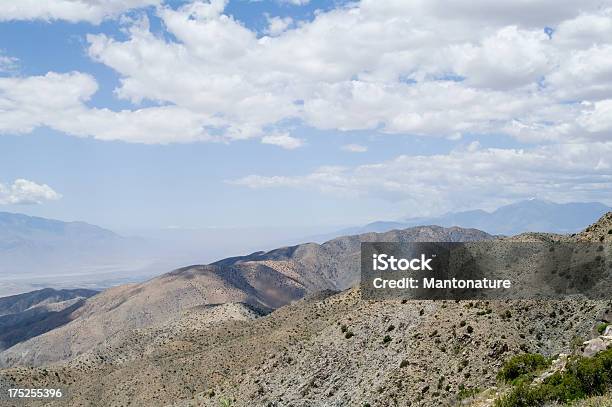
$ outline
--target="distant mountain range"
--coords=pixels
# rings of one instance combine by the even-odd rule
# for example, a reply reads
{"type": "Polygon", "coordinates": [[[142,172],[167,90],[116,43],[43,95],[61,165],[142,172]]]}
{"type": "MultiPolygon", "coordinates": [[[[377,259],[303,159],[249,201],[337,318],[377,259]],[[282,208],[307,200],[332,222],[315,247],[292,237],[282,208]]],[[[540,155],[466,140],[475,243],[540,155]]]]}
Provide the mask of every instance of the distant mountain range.
{"type": "MultiPolygon", "coordinates": [[[[143,239],[123,237],[109,230],[83,222],[66,222],[14,213],[0,212],[0,296],[7,295],[44,287],[87,287],[100,288],[99,282],[108,277],[108,273],[129,271],[138,269],[149,263],[151,248],[143,239]],[[83,276],[93,276],[97,282],[93,283],[84,281],[83,276]]],[[[127,282],[120,280],[116,283],[127,282]]]]}
{"type": "Polygon", "coordinates": [[[78,269],[86,264],[88,260],[103,253],[108,262],[116,259],[131,241],[103,228],[82,222],[65,222],[20,214],[0,212],[0,270],[5,274],[18,272],[22,274],[35,274],[45,271],[60,264],[66,273],[78,269]]]}
{"type": "Polygon", "coordinates": [[[529,231],[572,233],[580,230],[611,208],[599,203],[572,203],[560,204],[539,200],[528,200],[501,207],[492,212],[478,210],[450,213],[437,217],[374,222],[367,225],[314,236],[315,227],[307,231],[287,228],[171,229],[156,232],[144,231],[141,238],[125,237],[106,229],[83,222],[67,222],[0,211],[0,297],[45,288],[88,288],[97,290],[129,282],[140,282],[166,271],[187,264],[200,264],[241,253],[310,241],[321,243],[339,236],[356,235],[371,232],[383,233],[395,229],[402,229],[422,225],[456,226],[483,230],[491,234],[511,235],[529,231]]]}
{"type": "Polygon", "coordinates": [[[58,288],[87,288],[98,290],[130,282],[140,282],[167,271],[188,264],[202,264],[237,254],[303,242],[302,237],[320,230],[314,227],[304,228],[245,227],[227,228],[174,228],[127,231],[126,235],[139,237],[128,237],[98,226],[83,222],[68,222],[14,213],[0,212],[0,297],[31,291],[47,287],[58,288]]]}
{"type": "Polygon", "coordinates": [[[596,220],[612,208],[600,203],[566,203],[560,204],[545,200],[531,199],[503,206],[491,212],[480,210],[475,210],[459,212],[451,212],[441,216],[433,217],[410,218],[398,221],[377,221],[364,226],[345,229],[338,231],[337,235],[373,232],[384,232],[389,230],[405,228],[420,225],[437,225],[445,227],[456,226],[467,228],[475,228],[492,234],[507,235],[513,235],[531,231],[553,233],[574,233],[579,231],[596,220]]]}

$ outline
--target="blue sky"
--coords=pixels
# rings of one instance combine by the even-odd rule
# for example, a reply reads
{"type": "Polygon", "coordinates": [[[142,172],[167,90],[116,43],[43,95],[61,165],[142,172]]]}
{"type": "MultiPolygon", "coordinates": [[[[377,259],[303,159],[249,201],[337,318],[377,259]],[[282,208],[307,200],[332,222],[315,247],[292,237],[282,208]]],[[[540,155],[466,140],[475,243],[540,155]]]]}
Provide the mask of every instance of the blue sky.
{"type": "Polygon", "coordinates": [[[490,208],[532,196],[559,201],[600,201],[611,204],[612,166],[612,87],[607,79],[612,72],[612,9],[607,2],[557,3],[535,0],[519,12],[503,14],[510,3],[458,2],[452,15],[436,2],[405,1],[400,4],[299,1],[162,2],[155,0],[109,1],[107,5],[80,0],[65,7],[64,0],[52,0],[46,5],[26,1],[0,13],[0,209],[68,220],[79,219],[113,228],[342,225],[475,208],[490,208]],[[555,28],[551,37],[544,28],[555,28]]]}

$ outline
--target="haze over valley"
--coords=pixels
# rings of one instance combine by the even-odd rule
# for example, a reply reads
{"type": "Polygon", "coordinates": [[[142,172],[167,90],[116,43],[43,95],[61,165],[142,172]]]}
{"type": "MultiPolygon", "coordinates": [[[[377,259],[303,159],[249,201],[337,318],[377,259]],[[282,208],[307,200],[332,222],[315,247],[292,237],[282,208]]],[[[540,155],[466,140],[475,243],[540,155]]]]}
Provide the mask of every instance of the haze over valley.
{"type": "Polygon", "coordinates": [[[373,232],[383,233],[392,230],[422,225],[455,226],[480,229],[489,233],[510,235],[528,231],[559,233],[577,232],[609,210],[607,206],[597,203],[576,203],[558,204],[546,201],[529,200],[502,207],[491,213],[479,210],[459,213],[450,213],[440,217],[411,219],[391,222],[379,221],[362,226],[334,230],[335,226],[289,227],[260,227],[195,229],[173,228],[134,231],[140,235],[124,236],[109,230],[83,222],[66,222],[10,213],[0,213],[0,297],[45,288],[82,288],[98,290],[129,282],[140,282],[173,269],[193,264],[211,263],[222,258],[310,241],[318,243],[343,235],[373,232]]]}

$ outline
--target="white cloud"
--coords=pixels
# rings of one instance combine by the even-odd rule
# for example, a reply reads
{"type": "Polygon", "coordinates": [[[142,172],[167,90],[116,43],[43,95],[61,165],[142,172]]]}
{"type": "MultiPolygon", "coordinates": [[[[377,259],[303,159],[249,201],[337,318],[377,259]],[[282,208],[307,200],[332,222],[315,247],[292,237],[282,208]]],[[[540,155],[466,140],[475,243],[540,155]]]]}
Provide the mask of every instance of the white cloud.
{"type": "Polygon", "coordinates": [[[425,209],[429,212],[434,204],[441,211],[486,205],[493,206],[497,204],[535,196],[558,201],[599,201],[610,202],[609,192],[612,188],[612,142],[583,144],[567,144],[526,149],[485,149],[476,144],[445,154],[425,156],[413,156],[403,155],[389,161],[350,168],[342,167],[324,167],[303,176],[268,176],[250,175],[229,183],[256,189],[279,187],[304,189],[335,194],[346,197],[372,196],[401,203],[403,209],[419,214],[425,209]]]}
{"type": "Polygon", "coordinates": [[[534,83],[549,71],[554,53],[546,35],[543,30],[535,31],[520,30],[517,26],[509,26],[499,30],[494,34],[482,40],[481,44],[476,45],[468,43],[450,46],[450,51],[455,73],[466,78],[467,83],[474,86],[505,90],[513,89],[534,83]]]}
{"type": "Polygon", "coordinates": [[[103,19],[116,16],[129,10],[159,4],[161,0],[46,0],[42,1],[38,0],[26,0],[10,1],[4,1],[0,10],[0,21],[21,20],[63,20],[71,22],[87,21],[96,24],[100,23],[103,19]]]}
{"type": "Polygon", "coordinates": [[[580,104],[574,106],[566,104],[567,94],[576,95],[579,87],[586,101],[595,93],[611,95],[608,88],[606,53],[610,39],[604,26],[589,33],[601,50],[601,63],[589,68],[591,73],[580,78],[589,86],[576,86],[564,79],[580,73],[581,52],[597,53],[582,43],[567,39],[580,36],[572,26],[574,20],[607,16],[609,11],[597,2],[586,2],[579,8],[569,2],[542,1],[527,2],[519,14],[512,2],[483,3],[475,9],[471,2],[454,3],[450,8],[464,11],[450,14],[441,2],[381,2],[365,1],[318,14],[312,22],[303,22],[288,31],[291,20],[270,19],[269,36],[258,38],[256,33],[223,13],[224,1],[194,2],[177,9],[161,7],[157,13],[176,42],[151,33],[145,24],[133,24],[128,40],[121,41],[102,35],[89,36],[89,52],[92,58],[115,69],[122,77],[116,95],[135,102],[150,100],[173,104],[207,117],[216,117],[223,122],[224,136],[231,138],[262,137],[266,126],[297,118],[316,128],[341,130],[370,129],[382,132],[452,137],[465,133],[477,134],[506,133],[528,141],[562,138],[566,141],[590,137],[588,130],[575,128],[573,122],[583,113],[580,104]],[[563,37],[559,40],[544,33],[543,24],[561,24],[563,37]],[[564,126],[572,127],[572,131],[553,135],[564,126]]]}
{"type": "Polygon", "coordinates": [[[357,144],[347,144],[342,146],[342,150],[355,153],[360,153],[367,152],[368,148],[365,146],[357,144]]]}
{"type": "Polygon", "coordinates": [[[297,6],[301,6],[306,5],[310,3],[310,0],[279,0],[280,3],[284,3],[293,5],[297,6]]]}
{"type": "Polygon", "coordinates": [[[24,179],[17,179],[11,185],[7,185],[0,183],[0,204],[6,205],[11,204],[39,204],[45,201],[56,200],[60,199],[61,195],[45,184],[40,184],[24,179]]]}
{"type": "Polygon", "coordinates": [[[191,111],[174,106],[163,106],[134,110],[114,111],[107,109],[90,108],[85,104],[97,90],[97,84],[93,77],[77,72],[61,74],[51,72],[43,76],[0,78],[0,133],[27,133],[38,127],[45,126],[70,134],[83,137],[89,136],[103,140],[121,140],[130,142],[153,143],[184,142],[212,139],[205,127],[217,125],[215,118],[207,118],[191,111]]]}
{"type": "MultiPolygon", "coordinates": [[[[486,0],[461,0],[450,2],[443,0],[424,0],[420,2],[413,2],[425,8],[433,15],[450,20],[455,19],[473,23],[482,22],[499,25],[509,25],[518,24],[527,28],[541,28],[545,26],[553,27],[561,22],[572,18],[578,13],[582,12],[595,11],[609,3],[605,1],[593,0],[583,0],[578,4],[572,0],[500,0],[493,2],[486,0]]],[[[400,5],[402,1],[398,0],[393,2],[400,5]]],[[[377,0],[369,0],[374,4],[377,0]]],[[[382,3],[378,7],[385,7],[382,3]]]]}
{"type": "Polygon", "coordinates": [[[268,27],[263,32],[271,36],[276,36],[282,33],[288,29],[293,23],[293,19],[290,17],[284,17],[284,18],[276,16],[277,17],[271,17],[267,16],[268,23],[268,27]]]}
{"type": "Polygon", "coordinates": [[[612,97],[612,44],[597,44],[585,49],[573,50],[567,54],[565,59],[556,70],[546,77],[546,82],[558,96],[559,99],[582,101],[586,100],[593,101],[612,97]]]}
{"type": "Polygon", "coordinates": [[[291,136],[287,133],[280,134],[275,134],[264,136],[261,140],[262,143],[275,145],[289,150],[295,149],[303,146],[303,140],[291,136]]]}
{"type": "Polygon", "coordinates": [[[0,73],[11,73],[17,70],[19,60],[16,58],[5,55],[4,55],[2,51],[0,51],[0,73]]]}
{"type": "MultiPolygon", "coordinates": [[[[0,83],[1,131],[27,132],[39,126],[49,126],[73,135],[151,143],[184,142],[219,139],[266,138],[266,128],[276,128],[284,132],[283,123],[296,120],[314,128],[338,130],[367,130],[388,134],[407,134],[458,139],[464,134],[479,136],[502,133],[528,143],[611,140],[604,115],[593,114],[595,103],[612,99],[612,38],[610,32],[612,1],[586,0],[577,6],[575,2],[546,0],[489,2],[460,0],[450,5],[440,0],[380,1],[366,0],[316,14],[312,21],[294,23],[286,19],[270,19],[269,36],[261,36],[224,12],[227,1],[214,0],[210,2],[194,1],[177,8],[159,6],[156,11],[168,35],[153,34],[145,17],[133,20],[120,38],[98,33],[87,37],[89,57],[115,70],[121,78],[115,95],[137,105],[146,100],[159,106],[120,111],[87,108],[87,102],[97,88],[94,79],[84,74],[55,74],[0,83]],[[24,90],[26,83],[40,84],[42,92],[36,92],[70,104],[62,111],[41,100],[22,101],[28,97],[4,97],[11,86],[24,90]],[[545,24],[556,29],[550,38],[544,31],[545,24]]],[[[137,7],[140,3],[134,0],[129,7],[137,7]]]]}

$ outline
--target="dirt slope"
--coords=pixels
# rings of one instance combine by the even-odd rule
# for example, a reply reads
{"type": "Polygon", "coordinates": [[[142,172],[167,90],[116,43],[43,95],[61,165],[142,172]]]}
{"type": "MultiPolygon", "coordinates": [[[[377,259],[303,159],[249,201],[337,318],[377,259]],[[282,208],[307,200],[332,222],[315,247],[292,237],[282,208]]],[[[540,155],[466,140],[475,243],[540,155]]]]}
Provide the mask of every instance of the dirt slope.
{"type": "Polygon", "coordinates": [[[381,234],[370,233],[362,235],[337,238],[321,245],[310,243],[255,254],[239,258],[227,259],[210,265],[185,267],[141,284],[120,286],[107,290],[85,302],[83,306],[66,317],[72,322],[59,328],[14,346],[0,353],[0,367],[23,365],[38,366],[73,358],[102,343],[109,338],[124,335],[128,330],[144,328],[176,318],[182,311],[205,304],[243,303],[264,311],[269,311],[290,303],[309,293],[327,289],[337,290],[347,288],[358,280],[360,242],[372,240],[393,241],[462,241],[492,239],[490,235],[473,229],[447,228],[430,226],[413,228],[381,234]]]}

